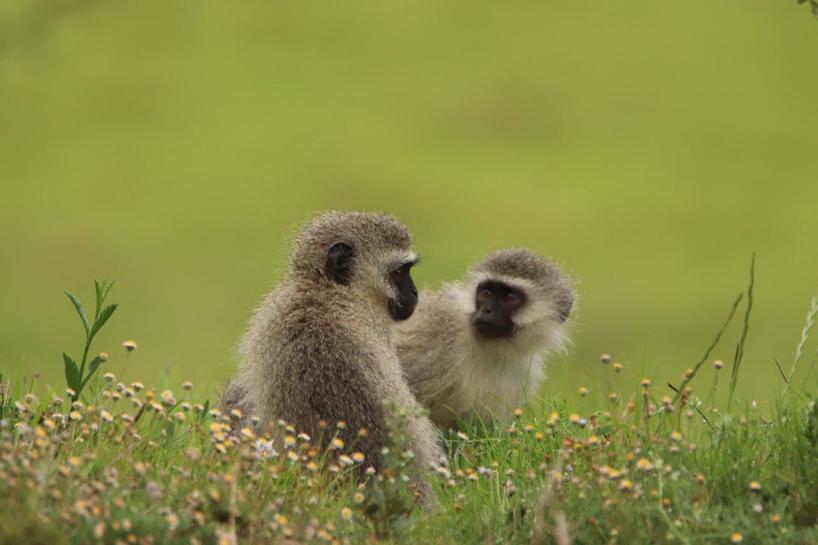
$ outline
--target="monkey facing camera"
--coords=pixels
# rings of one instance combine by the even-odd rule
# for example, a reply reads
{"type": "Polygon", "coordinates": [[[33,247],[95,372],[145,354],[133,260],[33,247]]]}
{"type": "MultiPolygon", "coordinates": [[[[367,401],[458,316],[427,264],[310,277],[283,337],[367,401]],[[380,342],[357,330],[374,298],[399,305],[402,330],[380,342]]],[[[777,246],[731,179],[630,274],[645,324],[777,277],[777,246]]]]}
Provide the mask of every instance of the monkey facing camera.
{"type": "MultiPolygon", "coordinates": [[[[282,282],[267,295],[257,309],[240,344],[240,367],[221,398],[224,409],[239,408],[245,415],[255,415],[264,429],[280,419],[328,446],[328,440],[319,423],[344,421],[346,426],[338,432],[347,446],[363,453],[366,458],[360,469],[371,466],[380,471],[382,464],[382,449],[388,436],[386,403],[416,411],[418,407],[402,373],[392,339],[394,323],[411,317],[419,299],[410,271],[417,260],[408,229],[394,217],[382,214],[330,212],[313,219],[295,239],[288,270],[282,282]]],[[[403,431],[420,470],[435,466],[442,453],[436,441],[436,430],[427,417],[412,415],[403,431]]]]}
{"type": "Polygon", "coordinates": [[[537,389],[545,377],[544,355],[563,346],[565,338],[564,325],[571,313],[575,297],[570,282],[554,263],[527,249],[508,249],[494,252],[470,268],[464,280],[445,285],[441,289],[422,293],[419,306],[413,317],[397,327],[397,351],[410,386],[415,391],[418,401],[430,410],[432,420],[443,429],[454,427],[459,419],[473,417],[506,421],[514,408],[522,405],[528,395],[537,389]]]}

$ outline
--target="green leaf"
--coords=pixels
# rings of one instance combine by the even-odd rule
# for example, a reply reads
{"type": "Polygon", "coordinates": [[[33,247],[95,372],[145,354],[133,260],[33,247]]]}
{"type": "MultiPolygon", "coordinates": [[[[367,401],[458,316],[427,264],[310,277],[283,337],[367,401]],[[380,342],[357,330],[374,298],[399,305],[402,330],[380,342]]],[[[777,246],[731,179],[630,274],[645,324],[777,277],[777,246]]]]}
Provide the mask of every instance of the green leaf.
{"type": "Polygon", "coordinates": [[[98,281],[94,279],[95,287],[96,301],[95,320],[97,316],[98,317],[100,309],[104,300],[103,293],[103,288],[102,284],[98,281]]]}
{"type": "Polygon", "coordinates": [[[68,387],[78,393],[81,381],[80,371],[75,361],[65,353],[63,353],[64,367],[65,376],[68,387]]]}
{"type": "MultiPolygon", "coordinates": [[[[104,361],[100,356],[96,356],[91,362],[89,366],[89,370],[87,375],[82,381],[80,385],[80,390],[84,389],[86,385],[104,361]]],[[[79,390],[77,393],[79,394],[79,390]]]]}
{"type": "Polygon", "coordinates": [[[90,335],[89,334],[90,326],[89,321],[86,314],[84,309],[80,301],[76,296],[71,293],[66,291],[65,293],[72,302],[78,313],[79,314],[86,332],[86,336],[90,335]]]}
{"type": "Polygon", "coordinates": [[[89,335],[89,340],[93,338],[96,334],[105,324],[112,315],[119,305],[113,304],[104,308],[99,314],[94,323],[89,335]]]}
{"type": "Polygon", "coordinates": [[[200,422],[204,422],[209,416],[210,400],[208,399],[204,402],[203,407],[203,409],[200,414],[199,416],[199,420],[200,422]]]}
{"type": "Polygon", "coordinates": [[[95,318],[98,317],[103,306],[105,300],[109,292],[114,284],[114,280],[108,280],[96,281],[95,279],[96,299],[96,309],[95,318]]]}

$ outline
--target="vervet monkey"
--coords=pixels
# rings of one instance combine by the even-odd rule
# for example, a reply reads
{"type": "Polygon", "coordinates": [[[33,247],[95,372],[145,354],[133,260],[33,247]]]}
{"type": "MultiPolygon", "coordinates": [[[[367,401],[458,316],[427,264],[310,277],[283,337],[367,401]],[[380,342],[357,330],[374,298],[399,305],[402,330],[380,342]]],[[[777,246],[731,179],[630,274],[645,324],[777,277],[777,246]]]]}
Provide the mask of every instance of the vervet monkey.
{"type": "Polygon", "coordinates": [[[443,429],[455,426],[458,418],[475,417],[486,420],[495,417],[501,421],[507,420],[514,408],[521,406],[527,395],[538,387],[544,378],[544,353],[561,348],[565,337],[564,325],[571,312],[574,296],[570,281],[554,263],[527,249],[518,248],[495,251],[471,267],[463,280],[445,285],[439,290],[422,292],[418,308],[412,317],[398,326],[397,352],[408,381],[418,400],[431,411],[431,419],[443,429]]]}
{"type": "MultiPolygon", "coordinates": [[[[257,416],[262,427],[282,420],[315,439],[323,436],[324,446],[332,438],[335,423],[342,420],[346,425],[338,431],[346,446],[365,454],[365,465],[381,470],[383,448],[388,437],[386,402],[413,409],[418,407],[400,368],[393,341],[394,322],[410,318],[419,300],[410,270],[417,260],[409,230],[394,217],[378,213],[332,212],[315,217],[296,237],[286,276],[260,303],[240,344],[240,367],[223,396],[223,405],[257,416]],[[329,432],[318,425],[321,420],[334,426],[329,432]]],[[[437,463],[442,453],[436,441],[436,430],[426,416],[412,416],[403,430],[420,468],[425,469],[437,463]]]]}

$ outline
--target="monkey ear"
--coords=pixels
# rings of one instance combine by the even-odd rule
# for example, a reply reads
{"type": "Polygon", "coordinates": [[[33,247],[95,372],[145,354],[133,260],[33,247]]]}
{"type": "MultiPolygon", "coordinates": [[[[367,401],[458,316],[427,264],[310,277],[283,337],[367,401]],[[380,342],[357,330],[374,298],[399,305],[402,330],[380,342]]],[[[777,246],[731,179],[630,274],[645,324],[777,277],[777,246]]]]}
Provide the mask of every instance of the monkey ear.
{"type": "Polygon", "coordinates": [[[353,246],[347,242],[339,241],[331,245],[327,253],[325,265],[325,274],[331,281],[345,285],[349,284],[352,273],[352,264],[355,253],[353,246]]]}
{"type": "Polygon", "coordinates": [[[565,298],[559,303],[559,317],[560,321],[564,323],[569,317],[571,313],[574,303],[574,299],[573,295],[570,295],[565,298]]]}

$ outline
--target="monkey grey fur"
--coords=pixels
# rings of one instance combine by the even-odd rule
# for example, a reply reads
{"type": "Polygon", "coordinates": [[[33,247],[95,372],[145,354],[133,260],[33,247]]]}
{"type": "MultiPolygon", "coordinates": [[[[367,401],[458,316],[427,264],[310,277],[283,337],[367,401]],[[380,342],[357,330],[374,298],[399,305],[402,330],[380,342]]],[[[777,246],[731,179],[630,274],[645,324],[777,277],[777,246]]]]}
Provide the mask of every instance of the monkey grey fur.
{"type": "MultiPolygon", "coordinates": [[[[222,407],[239,407],[243,413],[258,416],[263,427],[282,420],[315,439],[323,436],[324,445],[332,438],[336,421],[347,423],[340,436],[348,448],[364,453],[364,465],[380,469],[383,445],[388,435],[386,402],[409,408],[418,407],[400,369],[393,341],[394,321],[407,318],[416,307],[417,293],[408,271],[416,261],[409,231],[394,217],[382,214],[330,212],[317,217],[296,237],[288,271],[283,281],[262,300],[240,344],[240,368],[223,395],[222,407]],[[327,431],[319,428],[320,419],[333,426],[327,431]],[[358,432],[364,427],[369,432],[360,438],[358,432]]],[[[442,453],[436,441],[436,430],[426,416],[410,417],[404,433],[421,469],[437,464],[442,453]]]]}
{"type": "Polygon", "coordinates": [[[574,299],[571,283],[552,262],[527,249],[508,249],[494,252],[470,268],[464,280],[444,285],[441,289],[422,293],[418,308],[412,318],[398,325],[397,350],[405,375],[419,402],[430,410],[432,420],[443,429],[454,427],[459,417],[507,420],[515,407],[521,406],[527,395],[536,389],[544,378],[543,354],[562,347],[565,337],[563,326],[570,313],[574,299]]]}

